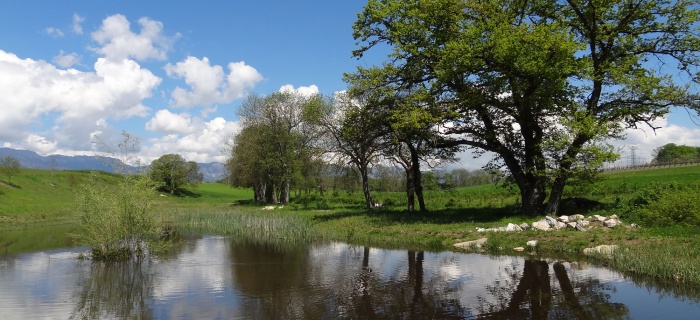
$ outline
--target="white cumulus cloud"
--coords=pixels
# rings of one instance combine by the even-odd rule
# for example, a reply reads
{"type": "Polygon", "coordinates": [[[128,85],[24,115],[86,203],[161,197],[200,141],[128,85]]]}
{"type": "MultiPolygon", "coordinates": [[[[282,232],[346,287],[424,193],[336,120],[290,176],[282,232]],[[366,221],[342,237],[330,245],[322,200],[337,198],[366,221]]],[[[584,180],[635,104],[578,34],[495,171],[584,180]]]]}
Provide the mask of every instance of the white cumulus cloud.
{"type": "Polygon", "coordinates": [[[165,154],[172,153],[179,154],[189,161],[204,162],[225,162],[226,156],[223,151],[229,141],[240,129],[238,122],[227,121],[223,118],[217,117],[207,122],[199,123],[194,123],[198,127],[190,134],[180,136],[176,134],[172,134],[159,138],[149,140],[149,146],[142,148],[142,154],[146,159],[147,163],[165,154]]]}
{"type": "Polygon", "coordinates": [[[263,79],[262,75],[254,68],[245,64],[245,62],[232,62],[228,64],[229,74],[226,75],[222,66],[212,65],[207,57],[200,59],[190,56],[184,60],[175,64],[169,64],[165,66],[166,74],[172,77],[183,78],[190,88],[189,90],[179,87],[175,88],[172,94],[173,106],[187,108],[195,106],[208,106],[219,103],[227,103],[244,96],[246,92],[263,79]]]}
{"type": "Polygon", "coordinates": [[[64,53],[65,52],[61,50],[59,54],[53,58],[52,62],[58,66],[64,68],[69,68],[80,63],[80,58],[77,53],[73,52],[68,54],[64,53]]]}
{"type": "Polygon", "coordinates": [[[168,110],[164,109],[158,111],[152,119],[146,123],[146,129],[150,131],[171,134],[188,134],[197,129],[192,117],[188,113],[173,114],[168,110]]]}
{"type": "Polygon", "coordinates": [[[20,141],[30,136],[29,124],[50,127],[59,142],[76,148],[90,145],[90,133],[107,119],[125,119],[136,116],[145,117],[150,109],[141,102],[150,96],[162,80],[131,60],[111,61],[100,57],[94,64],[94,72],[83,72],[73,69],[60,69],[44,60],[22,59],[13,54],[0,50],[0,105],[3,109],[0,113],[0,140],[11,141],[20,141]],[[43,123],[47,117],[56,119],[48,124],[43,123]]]}
{"type": "Polygon", "coordinates": [[[102,47],[94,49],[97,53],[104,55],[107,59],[117,60],[131,58],[139,60],[154,59],[164,60],[173,42],[178,36],[170,37],[163,34],[163,23],[143,17],[138,20],[141,29],[138,34],[131,31],[131,24],[126,17],[120,14],[115,14],[104,19],[100,28],[91,34],[93,40],[97,42],[102,47]]]}
{"type": "Polygon", "coordinates": [[[281,87],[279,91],[283,93],[286,92],[297,93],[308,97],[319,93],[319,88],[315,85],[311,85],[307,87],[303,86],[299,87],[295,89],[293,85],[289,84],[286,84],[281,87]]]}

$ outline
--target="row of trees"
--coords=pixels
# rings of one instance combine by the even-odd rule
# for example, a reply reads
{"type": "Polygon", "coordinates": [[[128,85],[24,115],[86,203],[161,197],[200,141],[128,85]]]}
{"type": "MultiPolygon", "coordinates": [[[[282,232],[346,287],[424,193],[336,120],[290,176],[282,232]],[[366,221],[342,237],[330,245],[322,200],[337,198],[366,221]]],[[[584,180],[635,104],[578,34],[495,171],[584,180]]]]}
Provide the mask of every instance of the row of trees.
{"type": "Polygon", "coordinates": [[[250,96],[240,110],[244,130],[236,137],[228,164],[234,185],[254,187],[257,201],[288,203],[290,186],[303,183],[314,165],[331,162],[353,165],[360,175],[367,208],[373,204],[369,186],[370,165],[390,159],[405,171],[407,210],[412,211],[417,197],[420,210],[425,210],[421,166],[438,164],[452,160],[456,151],[467,149],[493,156],[486,171],[506,170],[520,190],[522,214],[556,213],[567,183],[590,180],[604,163],[620,157],[605,140],[619,138],[624,129],[650,125],[674,106],[700,110],[700,96],[693,89],[700,79],[700,39],[697,31],[698,7],[694,0],[604,0],[600,1],[552,0],[517,1],[509,0],[370,0],[353,26],[354,36],[361,47],[352,53],[358,59],[378,45],[391,51],[380,66],[362,67],[344,76],[350,90],[332,97],[304,97],[290,93],[278,93],[265,97],[250,96]]]}
{"type": "Polygon", "coordinates": [[[689,146],[685,145],[677,145],[673,143],[669,143],[654,150],[654,154],[652,164],[653,165],[679,164],[682,163],[691,163],[700,162],[700,147],[689,146]]]}
{"type": "MultiPolygon", "coordinates": [[[[452,160],[455,148],[437,148],[429,142],[433,139],[441,140],[439,136],[429,136],[428,130],[407,125],[403,126],[396,125],[397,114],[390,114],[390,108],[366,108],[368,101],[380,103],[373,96],[366,95],[357,99],[344,94],[328,97],[319,95],[307,96],[289,92],[273,94],[265,97],[251,96],[242,104],[239,113],[243,129],[234,139],[227,167],[231,173],[229,182],[235,186],[254,188],[255,201],[271,203],[289,203],[291,189],[324,189],[329,176],[348,185],[352,184],[351,180],[359,177],[367,208],[374,206],[369,183],[372,165],[391,162],[402,168],[405,176],[407,197],[407,210],[414,211],[416,196],[421,210],[426,210],[422,194],[421,163],[432,164],[452,160]]],[[[394,103],[385,99],[382,103],[394,103]]]]}

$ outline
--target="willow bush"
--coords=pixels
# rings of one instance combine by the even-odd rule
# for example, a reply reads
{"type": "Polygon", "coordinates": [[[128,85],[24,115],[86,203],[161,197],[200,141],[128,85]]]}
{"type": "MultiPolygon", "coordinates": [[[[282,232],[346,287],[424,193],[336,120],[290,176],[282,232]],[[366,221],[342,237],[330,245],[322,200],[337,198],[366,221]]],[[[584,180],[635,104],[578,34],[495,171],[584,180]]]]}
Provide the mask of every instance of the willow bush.
{"type": "Polygon", "coordinates": [[[133,257],[141,258],[148,253],[149,243],[158,238],[159,230],[152,206],[153,204],[154,187],[148,177],[140,175],[126,175],[115,185],[100,182],[99,174],[93,173],[78,193],[78,210],[80,217],[79,231],[76,237],[79,242],[90,247],[91,258],[95,260],[123,260],[133,257]]]}

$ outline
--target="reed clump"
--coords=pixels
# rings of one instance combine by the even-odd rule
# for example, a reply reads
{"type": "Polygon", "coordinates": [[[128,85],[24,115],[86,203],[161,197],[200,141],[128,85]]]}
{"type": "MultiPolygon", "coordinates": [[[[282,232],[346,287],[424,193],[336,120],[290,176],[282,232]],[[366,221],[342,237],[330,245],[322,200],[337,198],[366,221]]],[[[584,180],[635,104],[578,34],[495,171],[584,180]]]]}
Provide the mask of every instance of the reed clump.
{"type": "Polygon", "coordinates": [[[173,224],[180,232],[207,233],[221,235],[229,235],[239,239],[246,239],[251,241],[267,243],[283,242],[294,243],[307,243],[316,239],[316,235],[308,218],[287,213],[274,213],[234,210],[236,211],[202,212],[193,212],[181,214],[174,218],[173,224]]]}

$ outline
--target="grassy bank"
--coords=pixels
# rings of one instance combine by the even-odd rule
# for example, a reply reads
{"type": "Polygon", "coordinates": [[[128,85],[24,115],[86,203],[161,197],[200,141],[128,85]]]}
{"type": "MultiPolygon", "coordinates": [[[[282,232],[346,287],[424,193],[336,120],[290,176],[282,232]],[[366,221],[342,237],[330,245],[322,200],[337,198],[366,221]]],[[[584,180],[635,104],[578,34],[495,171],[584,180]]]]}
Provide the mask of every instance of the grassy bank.
{"type": "MultiPolygon", "coordinates": [[[[368,214],[364,210],[361,192],[351,194],[328,192],[323,196],[314,193],[297,195],[291,205],[270,211],[248,204],[253,195],[250,190],[235,189],[221,184],[202,184],[186,197],[174,197],[167,194],[154,193],[158,213],[168,225],[184,232],[223,234],[280,243],[318,239],[381,247],[429,250],[455,250],[453,244],[485,237],[489,239],[484,251],[497,254],[518,254],[593,260],[626,273],[700,285],[700,242],[696,236],[700,229],[690,224],[634,228],[627,227],[638,218],[638,208],[632,203],[654,184],[671,182],[689,186],[700,180],[700,166],[633,171],[605,174],[603,180],[589,187],[567,189],[567,195],[599,201],[601,205],[583,208],[568,207],[566,214],[603,215],[618,214],[626,225],[612,229],[598,228],[585,233],[569,230],[478,233],[476,227],[489,228],[540,220],[542,216],[524,217],[517,214],[517,194],[511,189],[489,185],[442,191],[426,191],[427,213],[404,213],[404,195],[400,193],[377,193],[373,196],[385,206],[368,214]],[[613,259],[596,259],[580,255],[584,248],[611,244],[623,247],[613,259]],[[514,247],[525,247],[528,240],[539,240],[535,251],[515,252],[514,247]]],[[[73,221],[74,196],[73,185],[83,179],[84,172],[59,172],[52,175],[50,171],[28,170],[11,181],[20,187],[0,185],[0,230],[20,229],[29,225],[64,224],[73,221]]],[[[102,180],[108,184],[117,177],[105,174],[102,180]]]]}

